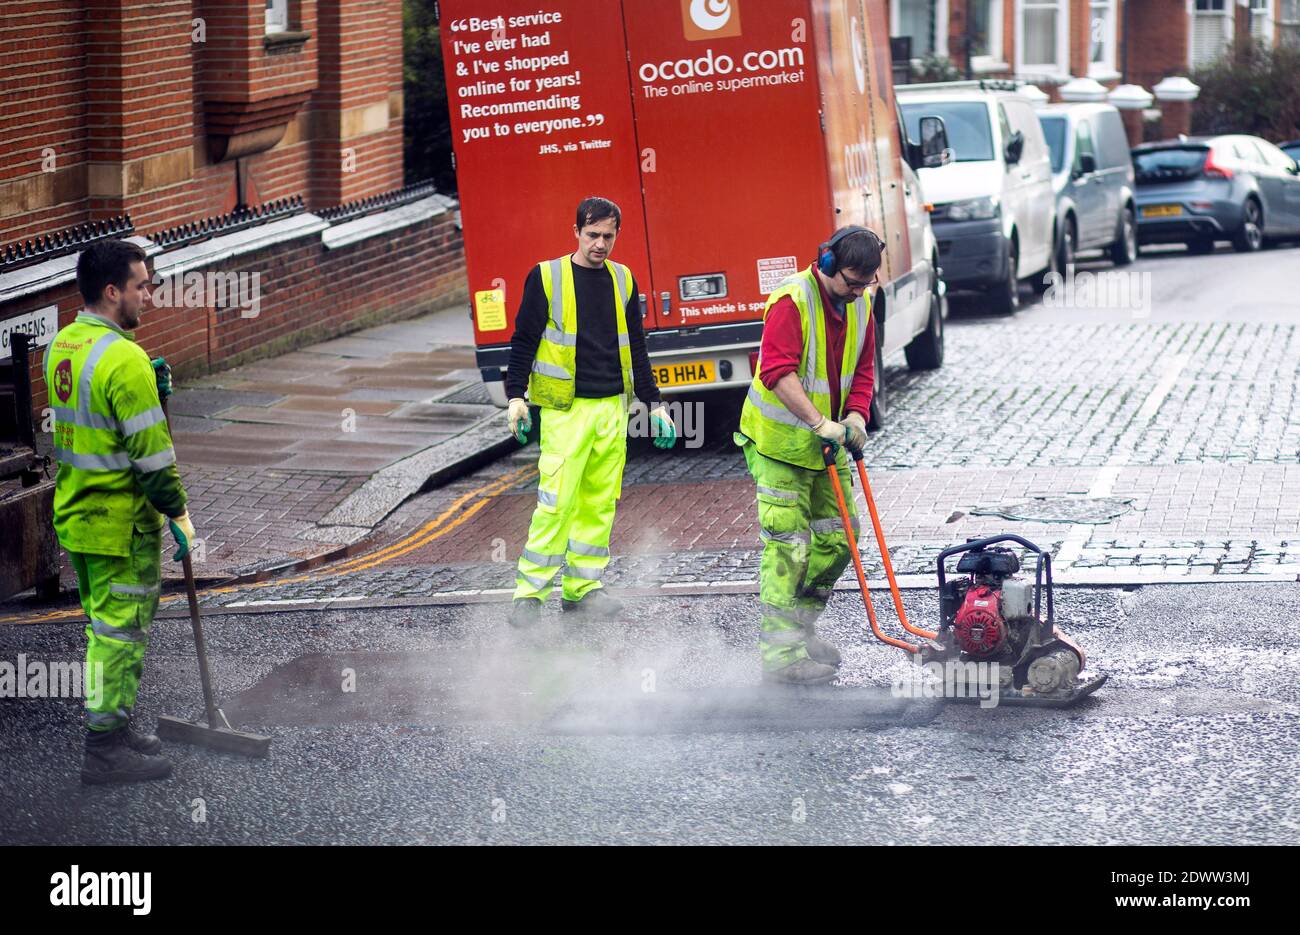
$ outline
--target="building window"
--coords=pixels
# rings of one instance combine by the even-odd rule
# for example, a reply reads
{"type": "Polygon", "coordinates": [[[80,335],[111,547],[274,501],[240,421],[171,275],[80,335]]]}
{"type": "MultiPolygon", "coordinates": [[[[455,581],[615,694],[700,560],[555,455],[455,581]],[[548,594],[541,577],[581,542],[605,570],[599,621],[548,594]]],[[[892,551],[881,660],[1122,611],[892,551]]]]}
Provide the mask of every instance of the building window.
{"type": "Polygon", "coordinates": [[[1002,0],[969,0],[967,11],[968,21],[968,33],[971,43],[970,55],[973,69],[987,68],[995,69],[1002,65],[1003,55],[1002,30],[1002,0]]]}
{"type": "Polygon", "coordinates": [[[892,35],[905,36],[912,38],[912,57],[917,60],[929,55],[947,56],[948,0],[891,0],[892,35]]]}
{"type": "Polygon", "coordinates": [[[1089,74],[1094,77],[1114,77],[1116,73],[1115,65],[1116,29],[1115,0],[1093,0],[1090,5],[1090,49],[1089,74]]]}
{"type": "Polygon", "coordinates": [[[1273,0],[1250,0],[1249,4],[1250,16],[1250,30],[1252,38],[1267,45],[1272,45],[1273,33],[1273,21],[1272,12],[1273,0]]]}
{"type": "Polygon", "coordinates": [[[288,30],[288,0],[265,0],[265,32],[269,34],[284,32],[288,30]]]}
{"type": "Polygon", "coordinates": [[[1019,14],[1017,18],[1017,70],[1028,73],[1051,75],[1065,75],[1068,71],[1067,48],[1067,14],[1063,0],[1021,0],[1019,14]]]}
{"type": "Polygon", "coordinates": [[[1226,0],[1196,0],[1192,26],[1191,57],[1190,65],[1194,68],[1205,66],[1216,60],[1227,50],[1233,36],[1233,17],[1232,4],[1226,0]]]}
{"type": "Polygon", "coordinates": [[[1300,0],[1281,0],[1281,14],[1279,22],[1279,41],[1294,46],[1300,46],[1300,0]]]}

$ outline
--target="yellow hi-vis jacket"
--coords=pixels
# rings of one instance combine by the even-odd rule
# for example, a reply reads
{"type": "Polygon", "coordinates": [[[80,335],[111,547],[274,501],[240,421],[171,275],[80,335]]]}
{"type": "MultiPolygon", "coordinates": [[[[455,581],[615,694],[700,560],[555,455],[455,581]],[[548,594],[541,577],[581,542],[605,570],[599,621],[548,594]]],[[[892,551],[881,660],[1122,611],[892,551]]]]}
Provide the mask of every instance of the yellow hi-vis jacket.
{"type": "MultiPolygon", "coordinates": [[[[528,398],[534,405],[568,411],[575,397],[576,377],[577,309],[570,255],[566,256],[539,264],[543,287],[550,310],[550,319],[538,345],[528,383],[528,398]]],[[[605,266],[611,274],[615,298],[615,314],[624,394],[630,399],[633,393],[633,373],[626,314],[632,279],[629,267],[606,259],[605,266]]]]}
{"type": "MultiPolygon", "coordinates": [[[[820,439],[807,424],[787,409],[775,392],[766,388],[760,377],[762,363],[761,357],[742,409],[740,431],[754,442],[758,451],[768,457],[798,466],[816,470],[824,469],[820,439]]],[[[764,310],[764,318],[776,302],[787,295],[793,300],[800,314],[803,348],[797,373],[804,390],[820,414],[836,421],[841,417],[831,411],[830,383],[826,368],[826,314],[815,272],[810,267],[785,280],[769,297],[764,310]]],[[[870,321],[870,301],[865,295],[846,306],[845,346],[839,375],[841,409],[847,399],[870,321]]]]}
{"type": "Polygon", "coordinates": [[[185,511],[186,495],[177,470],[171,437],[160,403],[154,371],[147,353],[125,332],[101,316],[85,311],[57,334],[46,355],[45,376],[54,419],[55,457],[59,463],[54,500],[54,527],[61,543],[68,551],[128,557],[133,529],[156,532],[164,522],[161,512],[174,517],[185,511]]]}

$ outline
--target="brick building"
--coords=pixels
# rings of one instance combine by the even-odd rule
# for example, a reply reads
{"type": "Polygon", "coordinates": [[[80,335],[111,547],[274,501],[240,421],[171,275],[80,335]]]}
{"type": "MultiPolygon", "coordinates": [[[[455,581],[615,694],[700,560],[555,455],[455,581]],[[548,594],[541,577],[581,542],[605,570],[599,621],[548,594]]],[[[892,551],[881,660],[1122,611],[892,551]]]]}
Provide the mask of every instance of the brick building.
{"type": "MultiPolygon", "coordinates": [[[[425,186],[402,190],[402,0],[5,0],[0,13],[0,251],[0,325],[37,316],[66,325],[81,307],[74,283],[75,255],[88,238],[105,235],[134,236],[148,250],[158,277],[191,274],[259,284],[256,315],[219,293],[177,291],[145,316],[138,338],[151,352],[166,354],[180,375],[204,372],[381,319],[407,316],[466,298],[456,202],[425,186]]],[[[44,404],[43,380],[33,367],[35,406],[44,404]]]]}
{"type": "Polygon", "coordinates": [[[889,0],[892,35],[911,37],[914,62],[931,53],[948,59],[973,76],[1022,77],[1048,90],[1074,77],[1090,77],[1110,87],[1119,82],[1151,87],[1165,77],[1183,75],[1227,52],[1236,36],[1248,33],[1267,43],[1300,42],[1300,0],[889,0]]]}

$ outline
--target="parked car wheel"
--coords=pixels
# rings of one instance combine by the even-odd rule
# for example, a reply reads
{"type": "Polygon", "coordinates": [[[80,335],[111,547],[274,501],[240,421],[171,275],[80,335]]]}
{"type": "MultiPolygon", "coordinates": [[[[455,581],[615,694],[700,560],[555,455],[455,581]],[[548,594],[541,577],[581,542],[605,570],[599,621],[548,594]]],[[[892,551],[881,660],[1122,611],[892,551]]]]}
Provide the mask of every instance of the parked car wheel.
{"type": "Polygon", "coordinates": [[[929,318],[926,330],[913,339],[905,348],[905,355],[909,368],[913,370],[932,370],[940,368],[943,362],[944,348],[943,321],[940,298],[937,293],[931,292],[929,318]]]}
{"type": "Polygon", "coordinates": [[[1127,266],[1137,259],[1139,251],[1136,223],[1133,208],[1129,206],[1124,209],[1121,219],[1119,236],[1110,248],[1111,259],[1115,266],[1127,266]]]}
{"type": "Polygon", "coordinates": [[[1252,252],[1257,251],[1261,248],[1264,238],[1264,223],[1261,209],[1259,203],[1252,198],[1248,198],[1244,207],[1244,217],[1242,226],[1233,238],[1233,248],[1239,252],[1252,252]]]}
{"type": "Polygon", "coordinates": [[[1002,281],[988,292],[990,309],[996,314],[1003,315],[1013,314],[1020,307],[1019,284],[1017,277],[1018,259],[1018,248],[1014,239],[1008,246],[1007,264],[1002,281]]]}
{"type": "Polygon", "coordinates": [[[872,398],[870,405],[870,417],[868,421],[868,431],[873,432],[879,431],[884,425],[887,412],[883,361],[884,325],[873,315],[872,319],[875,323],[876,331],[875,364],[872,398]]]}
{"type": "Polygon", "coordinates": [[[1073,220],[1068,218],[1055,252],[1055,264],[1062,276],[1068,275],[1069,267],[1075,263],[1077,236],[1073,220]]]}
{"type": "MultiPolygon", "coordinates": [[[[1053,247],[1048,266],[1042,271],[1031,277],[1031,286],[1035,294],[1043,294],[1050,288],[1052,281],[1051,274],[1055,273],[1062,277],[1066,276],[1066,268],[1061,261],[1061,235],[1054,230],[1053,239],[1053,247]]],[[[1069,223],[1067,219],[1065,227],[1069,229],[1069,223]]]]}

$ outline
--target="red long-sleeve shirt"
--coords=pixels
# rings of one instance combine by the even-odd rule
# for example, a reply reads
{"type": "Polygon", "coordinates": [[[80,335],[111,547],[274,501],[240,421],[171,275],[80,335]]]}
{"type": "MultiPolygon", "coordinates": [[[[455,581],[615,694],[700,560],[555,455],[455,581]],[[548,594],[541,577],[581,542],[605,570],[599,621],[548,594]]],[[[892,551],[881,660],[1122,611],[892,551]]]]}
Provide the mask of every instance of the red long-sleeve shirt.
{"type": "MultiPolygon", "coordinates": [[[[827,309],[824,352],[831,391],[832,412],[838,420],[851,411],[857,411],[865,420],[869,420],[869,409],[874,383],[875,343],[875,327],[868,327],[845,406],[841,412],[839,381],[833,378],[842,368],[846,328],[844,315],[838,312],[818,278],[823,306],[827,309]]],[[[786,296],[778,300],[767,313],[761,341],[761,365],[760,379],[769,390],[787,373],[797,372],[803,348],[803,340],[799,311],[792,298],[786,296]]]]}

